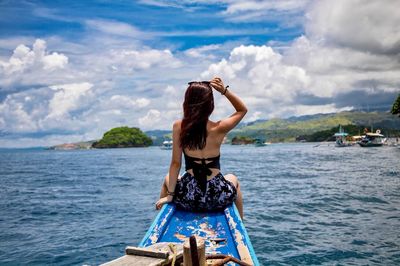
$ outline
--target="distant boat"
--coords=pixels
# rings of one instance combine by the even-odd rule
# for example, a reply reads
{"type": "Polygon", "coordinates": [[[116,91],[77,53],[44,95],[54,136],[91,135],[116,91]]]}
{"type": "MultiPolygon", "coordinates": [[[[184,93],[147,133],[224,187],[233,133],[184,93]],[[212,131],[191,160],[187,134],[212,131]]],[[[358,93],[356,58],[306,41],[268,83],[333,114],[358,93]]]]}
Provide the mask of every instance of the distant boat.
{"type": "Polygon", "coordinates": [[[161,149],[166,150],[171,150],[173,146],[173,141],[164,141],[162,144],[161,149]]]}
{"type": "Polygon", "coordinates": [[[384,137],[385,136],[381,134],[380,130],[377,130],[376,133],[366,133],[365,136],[363,136],[361,140],[357,142],[361,147],[378,147],[383,145],[385,141],[384,137]]]}
{"type": "Polygon", "coordinates": [[[265,141],[264,143],[261,139],[255,139],[254,144],[256,147],[260,147],[268,145],[265,141]]]}
{"type": "Polygon", "coordinates": [[[347,141],[347,139],[348,133],[345,133],[341,125],[339,127],[339,132],[335,133],[334,135],[336,139],[335,142],[335,146],[338,147],[348,147],[352,145],[351,143],[347,141]]]}

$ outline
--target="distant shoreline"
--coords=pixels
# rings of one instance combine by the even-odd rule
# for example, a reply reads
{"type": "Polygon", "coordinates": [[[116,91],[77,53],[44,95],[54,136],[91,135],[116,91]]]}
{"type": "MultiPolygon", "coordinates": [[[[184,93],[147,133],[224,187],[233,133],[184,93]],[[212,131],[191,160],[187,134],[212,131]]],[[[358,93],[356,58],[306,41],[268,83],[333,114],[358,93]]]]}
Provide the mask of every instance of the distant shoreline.
{"type": "MultiPolygon", "coordinates": [[[[333,128],[342,125],[347,133],[352,134],[347,131],[346,127],[353,125],[353,134],[363,132],[364,127],[382,130],[385,137],[400,137],[400,124],[397,116],[386,112],[342,112],[338,113],[308,115],[283,119],[279,119],[259,120],[247,123],[241,123],[231,132],[227,135],[227,142],[231,142],[235,137],[244,138],[258,139],[263,142],[280,143],[296,143],[301,140],[314,143],[329,140],[328,137],[334,135],[333,128]],[[309,140],[314,138],[314,142],[309,140]]],[[[91,144],[99,140],[92,140],[73,143],[67,143],[49,146],[19,147],[5,147],[0,149],[48,149],[52,150],[85,149],[91,149],[91,144]]],[[[152,146],[160,146],[164,140],[171,139],[171,130],[150,130],[144,132],[152,141],[152,146]]]]}

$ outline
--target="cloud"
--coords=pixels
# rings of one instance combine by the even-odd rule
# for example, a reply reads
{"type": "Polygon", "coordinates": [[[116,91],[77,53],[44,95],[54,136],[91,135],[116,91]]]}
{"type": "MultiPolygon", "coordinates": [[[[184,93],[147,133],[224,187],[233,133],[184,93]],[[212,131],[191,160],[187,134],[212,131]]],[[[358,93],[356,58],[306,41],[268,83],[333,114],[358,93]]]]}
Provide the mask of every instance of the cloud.
{"type": "MultiPolygon", "coordinates": [[[[270,11],[281,12],[289,12],[293,13],[303,11],[307,5],[311,1],[307,0],[270,0],[268,1],[229,1],[226,10],[223,12],[228,15],[233,15],[243,13],[247,13],[247,15],[255,15],[258,17],[261,11],[265,14],[270,11]]],[[[263,19],[268,19],[267,17],[263,19]]]]}
{"type": "Polygon", "coordinates": [[[362,52],[370,52],[374,54],[381,54],[398,55],[400,52],[400,18],[397,7],[399,1],[395,0],[371,1],[353,0],[349,1],[345,0],[329,1],[326,0],[322,1],[315,1],[307,14],[306,31],[309,37],[328,45],[350,48],[362,52]]]}
{"type": "Polygon", "coordinates": [[[113,95],[110,99],[108,106],[108,107],[113,106],[117,107],[118,108],[125,108],[129,109],[138,107],[141,108],[145,107],[149,105],[151,101],[149,99],[145,98],[140,98],[136,99],[133,97],[126,96],[120,95],[113,95]]]}
{"type": "MultiPolygon", "coordinates": [[[[399,18],[395,13],[395,1],[385,0],[381,2],[349,0],[329,1],[238,1],[165,1],[141,1],[161,8],[192,8],[187,12],[202,11],[201,16],[211,9],[215,11],[216,21],[222,20],[243,23],[243,27],[233,30],[231,23],[197,31],[183,28],[169,32],[145,31],[131,24],[109,19],[78,19],[84,27],[84,37],[75,41],[69,41],[62,37],[51,36],[44,40],[28,37],[0,39],[0,48],[15,50],[0,59],[0,133],[7,137],[0,140],[0,145],[10,145],[14,137],[20,144],[53,142],[65,142],[97,138],[112,127],[124,125],[141,127],[145,129],[170,129],[173,121],[181,117],[183,96],[189,80],[208,79],[214,76],[221,76],[232,91],[240,95],[249,107],[248,121],[268,118],[356,109],[369,106],[383,108],[398,93],[400,84],[399,18]],[[259,26],[275,21],[287,28],[299,23],[304,23],[304,35],[285,42],[266,40],[275,34],[259,26]],[[251,38],[211,44],[214,36],[238,36],[247,34],[267,34],[264,45],[251,45],[251,38]],[[158,42],[162,38],[172,39],[183,36],[200,36],[206,37],[203,45],[183,49],[180,43],[158,42]]],[[[212,119],[218,120],[231,114],[234,110],[225,97],[215,93],[216,107],[212,119]]],[[[61,13],[54,10],[39,10],[39,15],[50,18],[61,13]]]]}
{"type": "MultiPolygon", "coordinates": [[[[228,59],[223,59],[216,63],[210,65],[207,71],[203,72],[202,77],[222,76],[231,87],[243,97],[250,108],[250,119],[262,112],[263,116],[269,117],[307,114],[319,112],[332,112],[362,107],[365,103],[365,99],[369,98],[370,106],[375,105],[383,108],[384,102],[399,93],[400,81],[396,78],[400,76],[399,50],[400,44],[399,17],[389,10],[394,5],[394,1],[386,1],[386,5],[353,1],[316,1],[314,5],[310,6],[307,12],[306,35],[297,38],[281,52],[267,46],[241,46],[233,49],[228,59]],[[353,95],[362,95],[362,104],[360,99],[353,95]]],[[[247,5],[239,5],[244,9],[256,9],[252,1],[247,5]]]]}
{"type": "Polygon", "coordinates": [[[55,91],[53,97],[49,103],[49,113],[47,118],[61,117],[76,109],[84,107],[84,101],[88,98],[93,96],[90,91],[94,84],[88,83],[80,83],[78,84],[68,84],[51,86],[50,89],[55,91]]]}
{"type": "Polygon", "coordinates": [[[152,127],[157,125],[161,118],[161,113],[159,110],[155,109],[150,109],[145,116],[138,119],[139,125],[145,129],[147,129],[152,128],[152,127]]]}
{"type": "Polygon", "coordinates": [[[56,69],[57,70],[65,68],[68,63],[68,57],[63,54],[60,54],[56,52],[50,53],[46,51],[46,41],[38,39],[33,43],[32,49],[22,44],[17,47],[8,61],[0,61],[0,81],[3,88],[9,88],[18,84],[38,83],[38,81],[32,81],[39,76],[43,76],[52,75],[56,69]]]}
{"type": "Polygon", "coordinates": [[[244,28],[240,29],[236,28],[214,28],[202,30],[185,30],[177,31],[179,30],[164,32],[154,32],[154,36],[155,35],[162,37],[184,37],[195,36],[193,37],[204,36],[211,37],[215,36],[219,37],[224,36],[238,36],[261,35],[269,34],[269,30],[265,28],[258,29],[251,27],[248,28],[244,28]]]}
{"type": "MultiPolygon", "coordinates": [[[[157,127],[157,121],[163,122],[161,126],[169,128],[172,120],[176,118],[176,111],[175,107],[158,114],[156,109],[167,103],[166,98],[171,97],[171,93],[165,95],[165,80],[174,79],[181,76],[186,70],[173,70],[182,68],[182,62],[174,56],[170,50],[164,49],[160,50],[134,44],[128,46],[126,41],[122,41],[123,45],[103,43],[103,49],[93,48],[89,51],[84,43],[67,43],[66,48],[67,56],[59,52],[47,52],[46,41],[37,39],[31,48],[24,45],[18,45],[11,57],[1,62],[1,68],[8,70],[0,73],[2,90],[7,87],[8,91],[1,94],[5,97],[0,99],[0,130],[1,134],[8,137],[1,142],[8,147],[13,140],[24,139],[25,143],[47,139],[51,141],[64,138],[63,142],[74,141],[78,135],[82,135],[81,141],[85,138],[98,138],[107,130],[114,127],[123,125],[134,126],[142,125],[146,128],[157,127]],[[158,115],[163,118],[168,117],[168,121],[157,119],[158,115]],[[152,96],[156,101],[148,99],[152,96]],[[59,138],[49,138],[54,135],[59,138]]],[[[55,38],[51,38],[52,45],[63,44],[62,40],[55,38]]]]}
{"type": "Polygon", "coordinates": [[[55,130],[64,130],[68,132],[81,130],[83,125],[75,122],[79,121],[71,115],[74,112],[88,107],[92,101],[96,99],[91,91],[93,84],[87,83],[80,83],[76,84],[71,84],[57,85],[49,87],[45,87],[25,91],[8,95],[0,105],[0,118],[3,122],[0,130],[9,134],[31,133],[38,132],[47,132],[51,133],[55,130]]]}
{"type": "Polygon", "coordinates": [[[214,59],[215,57],[213,53],[212,52],[221,48],[221,45],[213,44],[211,45],[207,45],[199,47],[189,49],[184,52],[187,56],[195,58],[203,58],[214,59]]]}
{"type": "MultiPolygon", "coordinates": [[[[274,51],[271,47],[249,45],[251,46],[241,46],[233,49],[228,59],[223,59],[218,63],[210,65],[207,71],[202,73],[202,78],[207,79],[217,75],[224,79],[226,84],[231,84],[232,91],[237,92],[250,106],[252,111],[256,110],[258,116],[260,116],[260,112],[267,116],[275,110],[280,105],[292,104],[295,100],[297,93],[304,91],[310,81],[309,77],[303,69],[299,67],[285,64],[282,60],[282,55],[274,51]]],[[[253,112],[249,116],[254,116],[253,112]]]]}
{"type": "Polygon", "coordinates": [[[158,112],[145,108],[152,102],[148,99],[122,95],[114,95],[110,97],[90,83],[74,83],[38,88],[8,95],[0,105],[0,132],[7,138],[2,141],[8,147],[13,139],[23,139],[28,142],[36,140],[41,144],[43,139],[54,140],[64,138],[63,142],[79,141],[99,138],[105,131],[117,126],[138,126],[138,118],[145,117],[141,120],[144,126],[150,126],[152,122],[157,122],[158,112]]]}
{"type": "Polygon", "coordinates": [[[152,36],[148,33],[144,32],[140,30],[134,26],[127,23],[120,22],[111,20],[97,19],[92,19],[84,21],[86,22],[83,23],[90,29],[96,30],[103,33],[108,34],[121,36],[126,37],[132,37],[142,39],[150,38],[152,36]]]}
{"type": "MultiPolygon", "coordinates": [[[[319,97],[334,97],[337,101],[343,99],[337,95],[350,95],[354,91],[364,91],[370,95],[379,94],[392,95],[399,91],[400,83],[397,77],[400,76],[400,19],[393,10],[396,1],[386,0],[378,3],[373,1],[325,1],[316,1],[309,9],[307,14],[306,31],[307,35],[297,38],[289,49],[285,51],[284,63],[296,65],[303,68],[311,78],[309,89],[310,93],[319,97]]],[[[352,106],[357,106],[357,98],[352,98],[353,103],[346,102],[352,106]]],[[[375,98],[371,96],[370,100],[372,105],[375,98]]],[[[337,102],[338,106],[343,104],[337,102]]]]}
{"type": "Polygon", "coordinates": [[[178,68],[182,63],[174,57],[170,50],[142,49],[144,50],[111,50],[108,61],[114,71],[122,72],[125,73],[130,72],[133,70],[143,70],[151,68],[156,66],[178,68]]]}
{"type": "Polygon", "coordinates": [[[286,24],[301,22],[299,18],[302,12],[304,11],[311,0],[260,0],[256,1],[242,0],[224,0],[220,1],[214,0],[194,1],[190,0],[175,1],[159,0],[141,0],[140,3],[165,8],[174,8],[183,9],[189,12],[192,12],[197,9],[206,9],[211,6],[216,6],[221,10],[220,15],[224,17],[227,21],[233,22],[246,23],[257,21],[277,21],[281,22],[283,20],[282,15],[290,14],[290,20],[285,21],[286,24]]]}

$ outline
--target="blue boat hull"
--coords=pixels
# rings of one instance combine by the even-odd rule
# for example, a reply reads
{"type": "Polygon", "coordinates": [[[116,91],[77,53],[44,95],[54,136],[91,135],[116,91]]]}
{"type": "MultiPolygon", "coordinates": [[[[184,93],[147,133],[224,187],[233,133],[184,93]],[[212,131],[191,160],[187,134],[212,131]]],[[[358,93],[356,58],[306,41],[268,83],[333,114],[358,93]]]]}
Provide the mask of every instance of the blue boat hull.
{"type": "Polygon", "coordinates": [[[172,242],[183,243],[186,239],[192,235],[196,235],[204,239],[206,244],[206,253],[211,254],[225,254],[230,255],[253,265],[259,265],[257,258],[245,228],[237,210],[234,205],[228,207],[223,211],[217,212],[197,213],[189,212],[177,209],[174,204],[165,204],[138,246],[145,247],[160,242],[172,242]]]}

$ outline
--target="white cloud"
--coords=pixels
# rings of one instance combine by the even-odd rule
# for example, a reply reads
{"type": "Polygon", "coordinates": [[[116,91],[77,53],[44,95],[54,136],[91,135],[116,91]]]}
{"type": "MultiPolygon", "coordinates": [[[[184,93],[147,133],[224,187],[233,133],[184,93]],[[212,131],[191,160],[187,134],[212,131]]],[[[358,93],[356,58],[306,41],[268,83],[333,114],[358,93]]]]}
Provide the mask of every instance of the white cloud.
{"type": "Polygon", "coordinates": [[[176,59],[173,55],[170,50],[142,49],[144,50],[111,50],[110,55],[109,64],[114,67],[114,71],[123,72],[129,72],[133,70],[143,70],[148,69],[155,66],[176,68],[181,65],[180,61],[176,59]]]}
{"type": "Polygon", "coordinates": [[[262,29],[252,28],[240,29],[218,28],[211,28],[204,30],[185,30],[181,31],[177,30],[175,31],[161,32],[154,32],[154,35],[165,37],[173,37],[196,36],[194,37],[203,36],[208,36],[210,37],[215,36],[219,37],[224,36],[239,36],[260,35],[269,33],[268,29],[262,29]]]}
{"type": "Polygon", "coordinates": [[[161,113],[159,110],[155,109],[150,109],[145,116],[138,119],[139,125],[145,129],[147,129],[151,128],[156,125],[160,121],[161,117],[161,113]]]}
{"type": "Polygon", "coordinates": [[[61,117],[67,114],[71,111],[84,107],[83,104],[87,97],[93,97],[90,91],[94,84],[88,83],[79,83],[77,84],[68,84],[51,86],[50,88],[55,92],[52,98],[49,103],[49,111],[48,118],[61,117]]]}
{"type": "Polygon", "coordinates": [[[325,0],[323,1],[315,1],[307,14],[306,32],[309,37],[324,43],[324,44],[351,48],[355,50],[380,54],[400,54],[400,17],[398,12],[399,2],[396,0],[384,0],[380,1],[364,0],[341,0],[331,1],[325,0]]]}
{"type": "Polygon", "coordinates": [[[108,105],[108,107],[114,106],[120,108],[125,108],[129,109],[136,108],[142,108],[147,106],[150,104],[150,100],[146,98],[137,98],[121,95],[115,95],[111,96],[110,101],[108,105]]]}
{"type": "Polygon", "coordinates": [[[290,18],[284,23],[292,23],[295,19],[294,15],[298,16],[307,6],[312,0],[260,0],[256,1],[242,0],[202,0],[198,1],[186,0],[177,1],[163,0],[142,0],[139,2],[146,4],[161,7],[179,8],[187,11],[191,11],[209,6],[210,5],[219,5],[217,6],[224,9],[220,14],[224,16],[227,21],[236,22],[242,22],[247,23],[251,21],[265,21],[267,20],[282,21],[282,14],[290,14],[290,18]]]}
{"type": "MultiPolygon", "coordinates": [[[[297,115],[321,112],[332,112],[351,109],[357,106],[357,99],[346,99],[347,105],[343,106],[340,102],[334,100],[356,91],[364,91],[366,95],[371,94],[393,93],[399,91],[400,83],[398,79],[400,72],[399,56],[400,52],[400,17],[393,12],[394,1],[385,1],[385,4],[368,1],[348,0],[344,1],[329,1],[317,1],[309,7],[307,14],[306,35],[298,38],[281,53],[267,46],[241,46],[233,49],[228,59],[223,59],[216,63],[210,65],[207,71],[203,72],[202,77],[209,78],[216,75],[224,78],[226,82],[230,84],[233,91],[237,91],[244,99],[250,108],[250,121],[259,111],[268,117],[297,115]],[[301,103],[301,98],[307,98],[309,103],[305,105],[301,103]]],[[[238,10],[232,8],[231,12],[239,12],[239,10],[256,10],[264,7],[258,7],[252,2],[237,4],[238,10]]]]}
{"type": "MultiPolygon", "coordinates": [[[[26,93],[22,92],[11,95],[8,95],[2,103],[0,103],[0,118],[3,122],[1,124],[0,131],[9,132],[35,132],[38,128],[37,120],[45,113],[45,107],[42,105],[36,107],[32,107],[30,103],[31,99],[38,100],[34,97],[29,98],[26,93]]],[[[48,96],[43,93],[43,98],[48,96]]]]}
{"type": "Polygon", "coordinates": [[[63,54],[60,54],[55,52],[51,53],[47,52],[45,40],[37,39],[34,43],[32,49],[22,44],[17,47],[8,61],[0,61],[0,84],[7,88],[13,85],[18,84],[26,85],[31,83],[36,84],[44,81],[40,77],[46,77],[45,80],[48,80],[47,76],[53,76],[55,70],[64,69],[68,63],[68,57],[63,54]]]}
{"type": "Polygon", "coordinates": [[[313,94],[322,97],[332,97],[339,93],[343,93],[358,89],[368,89],[368,85],[364,82],[372,81],[370,87],[376,87],[386,91],[390,88],[394,88],[400,85],[397,78],[400,73],[398,69],[400,65],[396,57],[351,49],[347,48],[326,46],[315,42],[304,36],[297,39],[293,44],[291,48],[286,51],[285,63],[295,65],[303,68],[309,75],[313,77],[309,89],[313,94]],[[360,88],[360,82],[364,87],[360,88]]]}
{"type": "Polygon", "coordinates": [[[266,11],[297,11],[305,10],[304,9],[309,1],[295,0],[279,0],[257,1],[249,1],[230,1],[225,12],[227,14],[231,15],[244,12],[251,12],[263,10],[266,11]]]}
{"type": "Polygon", "coordinates": [[[89,124],[85,125],[81,120],[70,114],[72,113],[89,107],[96,99],[91,89],[93,85],[89,83],[80,83],[76,84],[71,84],[57,85],[49,87],[45,87],[28,90],[8,95],[0,105],[0,120],[2,120],[0,130],[11,134],[48,132],[56,130],[64,130],[68,132],[73,131],[79,131],[85,127],[89,128],[89,124]]]}
{"type": "MultiPolygon", "coordinates": [[[[297,94],[305,90],[309,82],[309,78],[303,69],[299,67],[284,64],[282,60],[282,55],[274,51],[271,47],[263,46],[241,46],[232,50],[231,54],[228,60],[223,59],[219,63],[210,65],[209,69],[202,74],[203,79],[208,79],[214,76],[219,76],[223,78],[226,84],[230,84],[232,91],[237,92],[250,106],[252,110],[257,110],[257,112],[270,113],[280,104],[289,104],[293,102],[297,94]]],[[[227,107],[226,114],[230,113],[231,107],[227,107]]],[[[250,113],[250,116],[255,115],[255,113],[250,113]]]]}
{"type": "MultiPolygon", "coordinates": [[[[56,85],[49,87],[42,87],[8,95],[0,105],[0,130],[6,137],[0,142],[0,146],[10,146],[13,138],[22,139],[15,146],[25,143],[32,142],[31,146],[57,144],[53,141],[63,142],[80,141],[100,138],[103,133],[111,128],[118,126],[138,126],[137,119],[146,115],[147,111],[146,107],[152,102],[148,99],[141,97],[137,98],[120,95],[109,97],[89,83],[56,85]],[[33,143],[36,138],[37,144],[33,143]],[[45,140],[50,140],[46,144],[45,140]]],[[[157,112],[151,111],[142,123],[149,124],[157,117],[157,112]]]]}
{"type": "MultiPolygon", "coordinates": [[[[90,51],[83,45],[76,45],[69,43],[63,51],[67,51],[72,60],[60,53],[49,53],[46,48],[46,41],[36,40],[32,48],[20,44],[10,58],[1,62],[0,70],[7,68],[7,73],[1,71],[0,77],[1,87],[9,86],[10,91],[0,103],[0,132],[11,138],[24,139],[27,143],[37,138],[38,142],[42,139],[49,139],[49,135],[64,137],[66,142],[76,138],[70,137],[79,134],[92,138],[98,138],[107,130],[116,126],[139,126],[139,119],[145,128],[157,127],[158,115],[156,108],[166,104],[163,90],[157,80],[174,79],[185,71],[171,71],[182,66],[182,62],[174,56],[170,50],[160,50],[137,46],[107,44],[101,50],[96,48],[90,51]],[[153,94],[154,102],[147,97],[146,91],[153,94]],[[20,90],[15,93],[14,88],[20,90]]],[[[177,111],[173,108],[162,112],[163,118],[175,119],[177,111]]],[[[52,45],[58,45],[62,44],[61,40],[52,38],[52,45]]],[[[162,126],[169,128],[172,122],[163,120],[162,126]]]]}
{"type": "MultiPolygon", "coordinates": [[[[399,59],[400,25],[394,1],[325,0],[315,1],[310,5],[310,1],[247,1],[231,0],[217,3],[225,12],[220,13],[226,20],[235,19],[239,21],[244,19],[268,21],[284,13],[297,22],[305,20],[305,35],[285,44],[284,49],[270,47],[274,42],[259,46],[236,43],[212,44],[175,52],[173,48],[159,49],[142,45],[141,40],[155,36],[160,37],[198,35],[198,31],[151,32],[143,36],[141,30],[132,25],[111,20],[88,20],[84,22],[87,32],[85,38],[75,43],[56,37],[35,41],[32,47],[20,44],[31,38],[10,39],[10,43],[0,40],[0,47],[17,47],[11,55],[0,60],[0,88],[11,91],[0,103],[0,132],[23,135],[20,143],[32,143],[36,139],[25,136],[36,133],[38,144],[46,141],[63,142],[97,138],[112,127],[123,125],[139,126],[143,129],[170,129],[173,121],[181,117],[183,96],[189,80],[208,79],[216,75],[221,76],[232,91],[240,95],[249,107],[248,121],[265,118],[339,111],[352,109],[357,101],[356,93],[362,91],[366,96],[393,93],[399,90],[400,63],[399,59]],[[305,17],[298,20],[297,15],[307,8],[305,17]]],[[[225,98],[215,92],[216,108],[212,117],[218,120],[231,114],[234,110],[225,98]]],[[[203,32],[205,36],[234,35],[249,33],[249,29],[235,30],[214,27],[203,32]]],[[[190,6],[201,7],[218,2],[213,0],[195,1],[172,1],[176,7],[183,8],[190,6]]],[[[169,6],[169,2],[152,0],[145,2],[169,6]]],[[[11,144],[2,139],[0,146],[11,144]]],[[[267,31],[256,29],[252,33],[258,33],[267,31]]]]}
{"type": "Polygon", "coordinates": [[[185,54],[190,57],[199,58],[206,58],[213,59],[216,57],[211,53],[221,48],[221,45],[213,44],[211,45],[207,45],[199,47],[189,49],[185,51],[185,54]]]}
{"type": "Polygon", "coordinates": [[[85,21],[85,25],[91,29],[93,29],[102,32],[106,34],[117,35],[127,37],[133,37],[143,39],[148,38],[151,36],[147,33],[141,31],[134,26],[127,23],[109,20],[95,19],[91,19],[93,20],[87,20],[85,21]]]}
{"type": "Polygon", "coordinates": [[[32,49],[24,45],[19,45],[14,51],[11,57],[8,62],[0,62],[0,66],[2,67],[2,74],[9,75],[18,72],[24,72],[25,70],[29,70],[29,68],[34,68],[38,67],[44,70],[48,70],[52,71],[58,68],[63,68],[68,64],[68,59],[65,55],[54,52],[50,54],[46,51],[46,42],[38,38],[34,43],[32,49]]]}
{"type": "Polygon", "coordinates": [[[255,121],[260,119],[264,117],[262,117],[262,112],[258,111],[254,111],[256,112],[253,112],[251,116],[246,120],[249,121],[255,121]]]}

